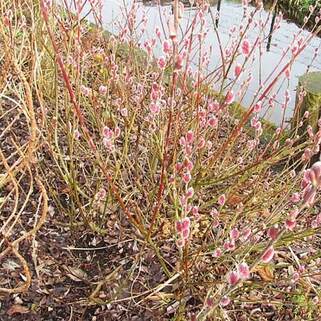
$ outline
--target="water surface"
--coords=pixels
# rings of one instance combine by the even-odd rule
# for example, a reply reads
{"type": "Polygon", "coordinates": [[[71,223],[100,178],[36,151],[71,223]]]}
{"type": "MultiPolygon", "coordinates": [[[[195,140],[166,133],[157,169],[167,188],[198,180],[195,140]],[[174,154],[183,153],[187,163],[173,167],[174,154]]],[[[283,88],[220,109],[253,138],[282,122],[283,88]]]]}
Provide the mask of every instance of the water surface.
{"type": "MultiPolygon", "coordinates": [[[[312,41],[293,64],[289,82],[280,80],[277,88],[275,102],[275,107],[264,116],[277,124],[281,123],[284,111],[281,106],[284,101],[284,92],[288,87],[291,99],[288,107],[285,111],[285,118],[289,120],[293,112],[295,101],[296,90],[298,83],[298,77],[309,71],[321,71],[321,54],[312,62],[312,58],[316,49],[321,48],[321,39],[315,36],[312,41]]],[[[253,77],[249,89],[242,101],[243,106],[247,106],[251,105],[255,93],[259,87],[260,79],[265,79],[275,66],[279,70],[285,65],[286,59],[278,66],[278,62],[283,52],[292,40],[295,34],[300,30],[296,24],[283,20],[279,29],[273,34],[269,53],[265,51],[261,59],[256,59],[251,66],[253,77]]],[[[137,22],[144,16],[148,18],[146,27],[146,31],[141,41],[155,37],[155,28],[161,26],[160,14],[166,24],[165,18],[171,11],[171,3],[164,3],[160,6],[151,0],[139,3],[137,22]]],[[[229,37],[229,31],[232,26],[242,24],[243,10],[240,1],[222,0],[218,30],[222,43],[227,44],[229,37]]],[[[117,33],[119,22],[125,17],[124,6],[124,2],[129,9],[130,2],[127,0],[105,0],[103,10],[103,22],[105,27],[112,32],[117,33]]],[[[213,48],[208,71],[212,70],[221,63],[218,43],[213,30],[205,40],[205,48],[213,48]]],[[[184,16],[181,23],[183,29],[191,20],[195,12],[195,8],[187,7],[185,9],[184,16]]],[[[248,35],[248,39],[253,42],[257,35],[258,30],[254,28],[248,35]]],[[[260,14],[263,20],[268,17],[269,12],[263,10],[260,14]]],[[[266,33],[269,31],[272,16],[271,13],[268,21],[266,33]]],[[[217,4],[215,0],[211,4],[211,8],[216,11],[217,4]]],[[[302,37],[306,38],[310,32],[303,30],[302,37]]],[[[156,56],[162,54],[159,46],[155,53],[156,56]]],[[[210,20],[209,14],[206,18],[210,20]]]]}

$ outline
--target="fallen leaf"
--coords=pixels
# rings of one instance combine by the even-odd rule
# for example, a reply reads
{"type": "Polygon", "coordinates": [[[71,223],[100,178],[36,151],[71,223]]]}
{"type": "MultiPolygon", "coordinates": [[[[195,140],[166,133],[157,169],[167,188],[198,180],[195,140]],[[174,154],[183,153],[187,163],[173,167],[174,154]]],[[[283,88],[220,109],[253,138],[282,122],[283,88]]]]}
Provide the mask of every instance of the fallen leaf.
{"type": "Polygon", "coordinates": [[[64,267],[68,273],[67,274],[68,277],[74,281],[79,282],[80,282],[87,279],[88,277],[87,273],[81,269],[76,267],[68,267],[64,266],[64,267]]]}
{"type": "Polygon", "coordinates": [[[229,205],[235,206],[242,202],[243,198],[238,195],[234,194],[236,195],[233,195],[229,196],[226,203],[229,205]]]}
{"type": "Polygon", "coordinates": [[[17,304],[16,305],[12,305],[7,312],[8,315],[10,316],[16,314],[24,314],[29,313],[29,309],[25,306],[24,306],[17,304]]]}
{"type": "Polygon", "coordinates": [[[274,278],[273,270],[270,265],[265,265],[263,266],[257,266],[253,271],[253,272],[257,272],[263,281],[268,282],[272,281],[274,278]]]}

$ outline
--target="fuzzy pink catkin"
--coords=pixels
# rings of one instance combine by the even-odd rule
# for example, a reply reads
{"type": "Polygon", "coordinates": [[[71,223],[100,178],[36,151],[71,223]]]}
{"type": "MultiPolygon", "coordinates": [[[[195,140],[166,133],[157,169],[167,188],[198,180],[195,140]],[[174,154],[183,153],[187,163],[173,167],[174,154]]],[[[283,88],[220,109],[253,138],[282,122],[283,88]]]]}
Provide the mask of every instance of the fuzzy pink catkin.
{"type": "Polygon", "coordinates": [[[182,221],[176,221],[175,224],[175,228],[177,233],[181,233],[183,230],[183,226],[182,221]]]}
{"type": "Polygon", "coordinates": [[[199,149],[203,149],[205,147],[206,143],[206,141],[205,140],[202,136],[199,141],[198,146],[199,149]]]}
{"type": "Polygon", "coordinates": [[[175,65],[175,69],[178,70],[182,69],[183,65],[183,55],[180,54],[179,56],[178,54],[175,65]]]}
{"type": "Polygon", "coordinates": [[[187,132],[186,135],[186,140],[188,143],[192,143],[194,140],[194,135],[193,130],[192,132],[191,130],[187,132]]]}
{"type": "Polygon", "coordinates": [[[103,200],[106,196],[106,190],[103,188],[101,188],[96,195],[96,198],[99,200],[103,200]]]}
{"type": "Polygon", "coordinates": [[[111,139],[113,135],[113,131],[109,128],[106,126],[103,128],[103,134],[104,138],[109,139],[111,139]]]}
{"type": "Polygon", "coordinates": [[[279,233],[279,229],[275,226],[272,226],[272,227],[268,229],[267,233],[268,237],[269,237],[273,240],[275,240],[277,237],[279,233]]]}
{"type": "Polygon", "coordinates": [[[223,194],[219,196],[218,200],[218,204],[221,206],[223,206],[225,204],[226,198],[224,194],[223,194]]]}
{"type": "Polygon", "coordinates": [[[217,217],[219,214],[217,210],[218,209],[213,208],[210,212],[210,215],[213,217],[217,217]]]}
{"type": "Polygon", "coordinates": [[[249,267],[247,263],[240,263],[238,266],[238,272],[241,279],[244,280],[248,279],[250,275],[250,271],[249,267]]]}
{"type": "Polygon", "coordinates": [[[246,39],[245,38],[242,42],[241,47],[242,53],[246,56],[248,56],[250,52],[250,46],[251,48],[250,42],[246,39]]]}
{"type": "Polygon", "coordinates": [[[311,168],[311,169],[314,173],[316,177],[316,184],[321,183],[321,161],[317,161],[319,162],[314,163],[311,168]]]}
{"type": "Polygon", "coordinates": [[[191,180],[192,178],[190,173],[188,172],[186,173],[184,173],[182,177],[182,179],[184,182],[184,183],[188,184],[191,180]]]}
{"type": "Polygon", "coordinates": [[[303,194],[303,203],[307,206],[312,206],[314,202],[317,190],[312,186],[307,186],[304,191],[303,194]]]}
{"type": "Polygon", "coordinates": [[[199,207],[197,206],[193,206],[192,209],[192,213],[193,215],[197,215],[199,210],[199,207]]]}
{"type": "Polygon", "coordinates": [[[165,54],[169,54],[171,50],[171,48],[170,44],[166,39],[163,43],[163,51],[165,54]]]}
{"type": "Polygon", "coordinates": [[[113,151],[114,147],[114,145],[111,139],[105,137],[103,138],[103,142],[104,146],[110,151],[113,151]]]}
{"type": "Polygon", "coordinates": [[[185,137],[181,137],[179,140],[179,143],[181,146],[185,146],[186,145],[186,141],[185,137]]]}
{"type": "Polygon", "coordinates": [[[192,161],[191,161],[187,159],[185,159],[184,164],[184,165],[189,172],[191,172],[194,166],[192,161]]]}
{"type": "Polygon", "coordinates": [[[294,229],[296,225],[296,221],[291,219],[287,219],[285,222],[285,225],[286,229],[291,230],[289,231],[293,231],[293,229],[294,229]]]}
{"type": "Polygon", "coordinates": [[[160,109],[158,104],[154,102],[151,102],[149,106],[149,108],[152,114],[157,115],[159,113],[160,109]]]}
{"type": "Polygon", "coordinates": [[[210,308],[214,306],[214,302],[213,298],[209,297],[206,299],[205,305],[206,303],[206,306],[210,308]]]}
{"type": "Polygon", "coordinates": [[[187,240],[188,239],[190,234],[190,230],[188,229],[184,229],[182,232],[182,236],[184,240],[187,240]]]}
{"type": "Polygon", "coordinates": [[[80,90],[83,95],[87,97],[89,97],[91,93],[91,89],[83,85],[81,85],[80,90]]]}
{"type": "Polygon", "coordinates": [[[264,263],[268,263],[273,259],[275,252],[273,246],[270,247],[266,250],[262,256],[262,258],[261,258],[264,263]]]}
{"type": "Polygon", "coordinates": [[[225,296],[221,299],[220,304],[223,308],[224,307],[230,304],[231,300],[230,301],[229,297],[225,296]]]}
{"type": "Polygon", "coordinates": [[[122,108],[120,111],[121,116],[126,117],[128,116],[128,112],[127,108],[122,108]]]}
{"type": "Polygon", "coordinates": [[[158,38],[161,36],[161,32],[159,28],[160,27],[156,27],[155,32],[155,33],[158,38]]]}
{"type": "Polygon", "coordinates": [[[234,75],[237,77],[242,73],[242,66],[239,64],[238,63],[235,67],[234,71],[234,75]]]}
{"type": "Polygon", "coordinates": [[[252,233],[251,229],[249,228],[245,228],[242,233],[242,235],[244,239],[244,240],[248,240],[248,239],[252,233]]]}
{"type": "Polygon", "coordinates": [[[217,258],[221,256],[222,254],[222,250],[219,248],[218,247],[215,251],[214,249],[213,256],[217,258]]]}
{"type": "Polygon", "coordinates": [[[260,101],[256,103],[254,107],[254,112],[258,112],[257,113],[261,111],[262,107],[262,102],[260,101]]]}
{"type": "Polygon", "coordinates": [[[223,246],[225,250],[229,251],[233,251],[235,248],[235,244],[234,240],[226,240],[228,241],[224,242],[223,246]]]}
{"type": "Polygon", "coordinates": [[[166,61],[164,57],[160,57],[158,60],[158,65],[160,69],[164,69],[166,65],[166,61]]]}
{"type": "Polygon", "coordinates": [[[177,162],[175,166],[176,171],[180,171],[182,169],[183,165],[181,162],[177,162]]]}
{"type": "Polygon", "coordinates": [[[312,222],[311,224],[312,228],[316,228],[320,226],[321,224],[321,214],[320,212],[312,222]]]}
{"type": "Polygon", "coordinates": [[[185,148],[185,153],[186,155],[190,155],[192,152],[192,146],[190,145],[186,145],[185,148]]]}
{"type": "Polygon", "coordinates": [[[7,16],[9,15],[5,15],[3,18],[3,22],[6,27],[9,27],[11,23],[11,19],[7,16]]]}
{"type": "Polygon", "coordinates": [[[237,240],[239,238],[240,234],[238,229],[237,228],[233,228],[230,232],[230,236],[232,240],[237,240]]]}
{"type": "Polygon", "coordinates": [[[189,234],[189,232],[188,233],[186,231],[185,233],[183,232],[187,230],[189,231],[190,225],[190,219],[187,217],[179,221],[176,221],[175,224],[175,228],[177,233],[186,235],[187,234],[189,234]]]}
{"type": "Polygon", "coordinates": [[[233,103],[234,99],[234,94],[232,90],[231,90],[227,92],[225,99],[225,103],[228,105],[231,105],[229,104],[233,103]]]}
{"type": "Polygon", "coordinates": [[[218,120],[217,117],[213,116],[212,116],[208,119],[208,123],[211,128],[216,128],[218,124],[218,120]]]}
{"type": "Polygon", "coordinates": [[[300,274],[298,272],[294,272],[292,275],[292,281],[293,283],[297,282],[300,278],[300,274]]]}
{"type": "Polygon", "coordinates": [[[194,190],[193,187],[189,187],[186,192],[186,198],[192,198],[194,194],[194,190]]]}
{"type": "Polygon", "coordinates": [[[190,219],[187,217],[182,220],[182,224],[183,230],[185,229],[189,229],[190,225],[190,219]]]}
{"type": "Polygon", "coordinates": [[[311,149],[310,148],[306,148],[304,151],[304,152],[302,156],[302,160],[305,161],[310,160],[310,159],[313,155],[313,153],[311,149]]]}
{"type": "Polygon", "coordinates": [[[121,131],[120,127],[116,126],[114,130],[114,134],[115,138],[118,138],[120,135],[121,131]]]}
{"type": "Polygon", "coordinates": [[[290,70],[288,67],[285,71],[286,78],[289,79],[290,77],[290,70]]]}
{"type": "Polygon", "coordinates": [[[99,88],[99,92],[101,95],[105,95],[107,92],[107,87],[103,85],[102,84],[99,88]]]}
{"type": "Polygon", "coordinates": [[[233,286],[237,284],[240,278],[239,273],[235,271],[230,271],[232,272],[228,273],[227,278],[228,283],[233,286]]]}
{"type": "Polygon", "coordinates": [[[191,210],[193,215],[196,220],[200,218],[199,210],[198,206],[193,206],[191,210]]]}

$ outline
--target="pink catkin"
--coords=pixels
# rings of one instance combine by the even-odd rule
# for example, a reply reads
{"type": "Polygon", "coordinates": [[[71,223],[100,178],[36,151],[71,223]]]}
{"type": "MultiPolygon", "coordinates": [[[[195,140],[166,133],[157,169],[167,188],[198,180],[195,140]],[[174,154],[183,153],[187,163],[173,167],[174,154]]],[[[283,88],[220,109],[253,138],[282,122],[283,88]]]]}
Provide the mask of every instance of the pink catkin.
{"type": "Polygon", "coordinates": [[[230,233],[230,236],[232,240],[237,240],[239,238],[240,234],[238,229],[237,228],[233,228],[230,233]]]}
{"type": "Polygon", "coordinates": [[[225,296],[221,299],[220,304],[223,308],[224,307],[230,304],[231,301],[229,297],[225,296]]]}
{"type": "Polygon", "coordinates": [[[219,196],[218,200],[218,204],[221,206],[223,206],[225,204],[226,198],[224,194],[223,194],[219,196]]]}
{"type": "Polygon", "coordinates": [[[217,117],[213,116],[211,116],[208,120],[208,125],[212,128],[216,128],[218,124],[218,120],[217,117]]]}
{"type": "Polygon", "coordinates": [[[193,187],[189,187],[186,192],[186,196],[187,200],[188,198],[192,198],[194,194],[194,190],[193,187]]]}
{"type": "Polygon", "coordinates": [[[240,76],[240,75],[242,72],[242,66],[239,64],[237,64],[234,69],[234,74],[236,77],[240,76]]]}
{"type": "Polygon", "coordinates": [[[279,233],[279,229],[277,227],[273,226],[272,227],[268,229],[267,234],[272,240],[275,240],[277,237],[279,233]]]}
{"type": "Polygon", "coordinates": [[[160,57],[158,60],[158,65],[160,69],[164,69],[166,65],[166,61],[164,57],[160,57]]]}
{"type": "Polygon", "coordinates": [[[182,179],[184,183],[188,184],[191,180],[192,178],[190,173],[188,172],[184,174],[183,173],[182,179]]]}
{"type": "Polygon", "coordinates": [[[228,105],[232,104],[234,100],[234,94],[232,90],[231,90],[227,92],[225,99],[225,103],[228,105]]]}
{"type": "Polygon", "coordinates": [[[171,48],[170,44],[166,39],[163,43],[163,51],[165,54],[169,54],[171,50],[171,48]]]}
{"type": "Polygon", "coordinates": [[[246,39],[245,38],[242,42],[241,47],[242,53],[246,56],[248,56],[249,55],[251,46],[249,41],[246,39]]]}
{"type": "Polygon", "coordinates": [[[296,225],[296,221],[291,219],[287,219],[285,222],[285,226],[288,230],[293,231],[293,229],[294,229],[296,225]]]}
{"type": "Polygon", "coordinates": [[[215,251],[214,249],[213,256],[217,258],[221,256],[222,254],[222,250],[219,248],[218,247],[215,251]]]}
{"type": "Polygon", "coordinates": [[[187,132],[186,136],[186,140],[188,143],[192,143],[194,140],[194,135],[193,130],[192,132],[191,130],[187,132]]]}
{"type": "Polygon", "coordinates": [[[268,263],[273,259],[275,252],[273,246],[270,247],[266,250],[262,256],[262,258],[261,258],[264,263],[268,263]]]}
{"type": "Polygon", "coordinates": [[[244,280],[248,279],[250,275],[250,271],[249,267],[247,263],[240,263],[238,266],[238,272],[241,279],[244,280]]]}
{"type": "Polygon", "coordinates": [[[239,272],[233,271],[229,273],[228,272],[227,279],[228,283],[233,286],[237,284],[240,278],[239,274],[237,273],[239,272]]]}
{"type": "Polygon", "coordinates": [[[105,95],[107,92],[107,87],[103,85],[102,84],[99,88],[99,91],[100,95],[105,95]]]}

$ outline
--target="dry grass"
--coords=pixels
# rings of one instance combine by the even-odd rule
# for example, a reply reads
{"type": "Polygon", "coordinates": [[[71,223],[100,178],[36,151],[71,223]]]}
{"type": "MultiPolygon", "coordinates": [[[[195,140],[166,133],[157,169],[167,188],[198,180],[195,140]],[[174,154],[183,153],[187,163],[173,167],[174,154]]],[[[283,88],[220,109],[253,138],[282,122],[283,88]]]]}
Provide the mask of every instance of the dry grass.
{"type": "MultiPolygon", "coordinates": [[[[275,75],[255,98],[251,107],[244,113],[238,114],[226,101],[226,91],[233,90],[234,80],[226,88],[227,78],[226,69],[232,68],[242,42],[235,43],[235,54],[223,60],[223,67],[204,80],[190,76],[187,67],[177,68],[177,60],[184,43],[172,42],[173,49],[167,57],[165,69],[160,68],[154,58],[139,52],[131,33],[123,39],[104,34],[100,28],[89,25],[78,15],[73,15],[57,7],[26,0],[18,3],[9,1],[1,3],[1,112],[1,184],[2,236],[0,257],[3,263],[0,271],[6,311],[0,313],[4,319],[31,320],[52,317],[57,320],[217,320],[316,320],[319,312],[320,278],[319,224],[313,223],[319,210],[317,194],[314,204],[306,204],[300,185],[304,170],[311,166],[310,160],[301,157],[307,148],[316,148],[318,133],[301,143],[297,128],[287,131],[287,142],[283,135],[284,127],[263,137],[251,124],[257,102],[268,103],[268,98],[276,88],[276,78],[282,77],[302,48],[288,61],[284,56],[282,73],[275,75]],[[247,279],[229,285],[226,275],[242,262],[248,263],[251,273],[247,279]],[[190,218],[189,235],[181,248],[178,222],[190,218]],[[290,210],[299,209],[295,230],[286,228],[290,210]],[[275,255],[268,263],[264,261],[264,252],[271,247],[275,248],[275,255]],[[221,92],[214,94],[210,84],[216,81],[222,82],[221,92]],[[290,200],[294,192],[302,193],[297,205],[290,200]],[[277,228],[279,233],[277,237],[269,237],[271,228],[277,228]],[[219,107],[214,112],[209,105],[216,99],[219,107]],[[228,296],[232,302],[225,307],[221,300],[228,296]],[[217,126],[207,125],[215,114],[217,126]],[[183,175],[191,174],[191,180],[185,184],[183,175]],[[155,112],[153,100],[160,104],[160,110],[155,112]],[[223,250],[221,255],[215,255],[217,249],[223,250]],[[183,145],[182,136],[190,143],[183,145]],[[9,8],[14,14],[7,18],[9,8]],[[226,201],[220,203],[223,194],[226,201]]],[[[126,28],[134,33],[129,22],[135,10],[129,8],[126,28]]],[[[244,60],[243,71],[247,70],[253,50],[244,60]]],[[[190,29],[202,28],[196,17],[190,29]]],[[[183,39],[193,39],[187,31],[183,39]]],[[[196,9],[204,13],[204,6],[196,9]]]]}

